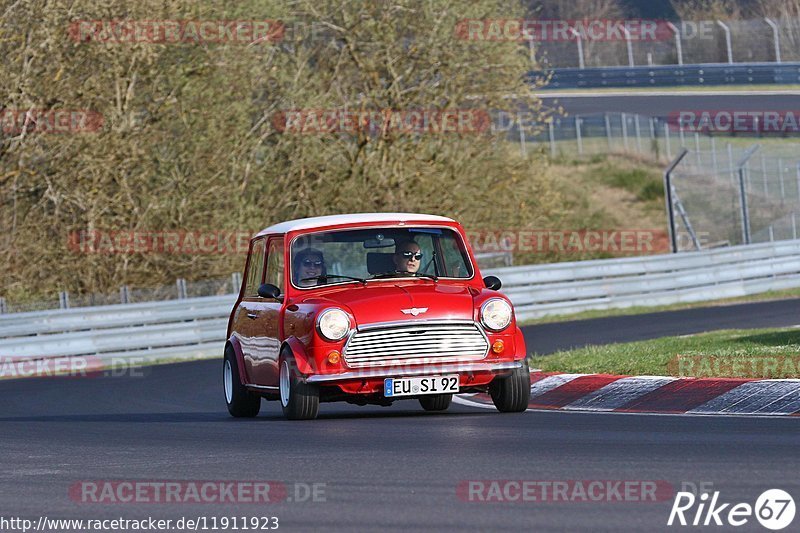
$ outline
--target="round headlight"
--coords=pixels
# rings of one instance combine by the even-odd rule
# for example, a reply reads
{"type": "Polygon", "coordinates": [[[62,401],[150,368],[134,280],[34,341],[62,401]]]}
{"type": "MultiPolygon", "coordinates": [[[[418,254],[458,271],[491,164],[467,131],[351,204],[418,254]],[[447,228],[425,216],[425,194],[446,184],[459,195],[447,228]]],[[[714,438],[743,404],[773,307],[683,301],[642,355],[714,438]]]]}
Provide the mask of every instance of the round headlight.
{"type": "Polygon", "coordinates": [[[504,329],[510,324],[512,317],[512,308],[504,299],[494,298],[485,302],[481,309],[481,321],[486,328],[496,332],[504,329]]]}
{"type": "Polygon", "coordinates": [[[322,312],[318,317],[317,323],[320,334],[329,341],[336,341],[340,340],[346,336],[350,329],[350,320],[348,316],[343,310],[336,308],[331,308],[322,312]]]}

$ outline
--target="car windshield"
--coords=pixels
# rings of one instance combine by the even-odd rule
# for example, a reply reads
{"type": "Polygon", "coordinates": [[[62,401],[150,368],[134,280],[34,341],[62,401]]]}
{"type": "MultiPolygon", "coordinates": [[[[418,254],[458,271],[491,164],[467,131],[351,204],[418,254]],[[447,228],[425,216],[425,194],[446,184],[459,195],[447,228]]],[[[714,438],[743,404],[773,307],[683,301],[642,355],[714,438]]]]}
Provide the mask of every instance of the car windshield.
{"type": "Polygon", "coordinates": [[[458,232],[448,228],[428,228],[424,227],[402,228],[386,228],[330,231],[304,235],[294,240],[291,248],[292,266],[292,282],[296,287],[305,288],[326,284],[353,282],[366,283],[370,280],[411,277],[422,277],[436,280],[440,278],[456,278],[467,279],[473,277],[473,270],[463,242],[458,232]]]}

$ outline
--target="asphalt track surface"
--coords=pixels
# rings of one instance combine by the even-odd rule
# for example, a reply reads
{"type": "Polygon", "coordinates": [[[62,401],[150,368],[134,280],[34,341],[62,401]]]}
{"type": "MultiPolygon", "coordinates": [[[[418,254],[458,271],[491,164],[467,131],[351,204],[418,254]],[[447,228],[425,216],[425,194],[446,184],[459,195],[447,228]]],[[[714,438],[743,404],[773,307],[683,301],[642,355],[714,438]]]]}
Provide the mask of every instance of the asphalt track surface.
{"type": "MultiPolygon", "coordinates": [[[[470,480],[642,480],[667,482],[674,492],[685,483],[711,483],[723,502],[754,502],[760,493],[769,488],[785,489],[800,502],[799,418],[714,417],[531,411],[501,415],[490,409],[455,405],[444,414],[423,412],[415,401],[400,402],[389,408],[323,404],[318,421],[285,422],[276,403],[265,403],[257,420],[230,419],[222,401],[220,360],[153,367],[120,377],[64,378],[7,381],[0,383],[0,504],[2,517],[98,519],[119,517],[173,519],[204,516],[278,516],[283,531],[629,531],[683,529],[666,527],[673,497],[654,502],[467,502],[457,496],[458,484],[470,480]],[[285,483],[292,498],[295,483],[324,483],[324,501],[284,501],[272,504],[80,504],[69,497],[69,487],[83,480],[271,480],[285,483]]],[[[728,324],[734,310],[740,326],[766,311],[755,305],[744,309],[718,307],[705,310],[706,316],[719,315],[717,323],[728,324]]],[[[615,337],[604,319],[578,324],[595,331],[599,343],[615,337]]],[[[798,307],[772,303],[774,321],[798,307]]],[[[674,314],[676,325],[694,315],[694,310],[674,314]]],[[[764,530],[753,519],[739,531],[764,530]]],[[[532,331],[556,327],[545,323],[532,331]]],[[[575,335],[581,329],[573,323],[570,332],[575,335]]],[[[662,316],[658,327],[669,328],[662,316]]]]}
{"type": "Polygon", "coordinates": [[[644,116],[667,117],[671,113],[702,110],[749,111],[796,110],[799,94],[751,94],[744,92],[733,94],[705,94],[693,91],[690,95],[658,93],[654,94],[640,93],[621,95],[588,92],[583,96],[574,96],[563,95],[551,96],[542,93],[544,104],[550,108],[560,104],[569,115],[622,112],[639,114],[644,116]]]}

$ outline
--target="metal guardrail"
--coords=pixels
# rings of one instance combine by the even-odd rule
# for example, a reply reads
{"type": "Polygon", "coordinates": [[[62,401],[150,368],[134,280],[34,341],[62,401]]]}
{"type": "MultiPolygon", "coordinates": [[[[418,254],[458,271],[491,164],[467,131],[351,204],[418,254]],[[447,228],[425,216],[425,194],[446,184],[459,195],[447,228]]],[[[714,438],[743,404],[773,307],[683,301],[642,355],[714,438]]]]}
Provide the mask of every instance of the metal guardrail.
{"type": "Polygon", "coordinates": [[[529,75],[533,78],[552,75],[549,84],[540,89],[544,91],[551,89],[647,87],[692,86],[749,84],[800,84],[800,62],[789,63],[709,64],[654,66],[573,68],[559,68],[548,71],[533,72],[529,75]]]}
{"type": "Polygon", "coordinates": [[[601,260],[501,269],[491,272],[504,280],[504,291],[513,300],[518,320],[527,320],[552,315],[575,313],[589,310],[660,305],[741,296],[782,289],[800,287],[800,240],[793,240],[667,255],[601,260]]]}
{"type": "MultiPolygon", "coordinates": [[[[548,315],[566,314],[588,310],[702,301],[796,287],[800,287],[800,239],[686,253],[488,269],[483,273],[499,276],[504,284],[503,290],[514,302],[518,319],[523,321],[548,315]]],[[[0,358],[15,357],[34,359],[61,356],[93,355],[102,358],[134,357],[152,359],[212,356],[221,354],[228,317],[235,295],[13,314],[0,317],[0,358]]]]}

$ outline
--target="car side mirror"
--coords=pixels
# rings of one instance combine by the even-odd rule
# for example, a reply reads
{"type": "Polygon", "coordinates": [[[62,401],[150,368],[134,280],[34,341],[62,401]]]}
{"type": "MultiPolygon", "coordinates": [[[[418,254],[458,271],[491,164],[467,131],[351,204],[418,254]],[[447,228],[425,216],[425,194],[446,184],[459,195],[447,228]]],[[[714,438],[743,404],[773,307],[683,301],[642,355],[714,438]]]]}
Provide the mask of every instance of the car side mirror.
{"type": "Polygon", "coordinates": [[[258,290],[258,295],[263,298],[277,299],[280,297],[281,293],[280,289],[276,286],[272,284],[265,283],[260,286],[258,290]]]}
{"type": "Polygon", "coordinates": [[[501,288],[502,284],[500,279],[495,276],[487,276],[483,278],[483,280],[485,285],[488,289],[497,291],[501,288]]]}

